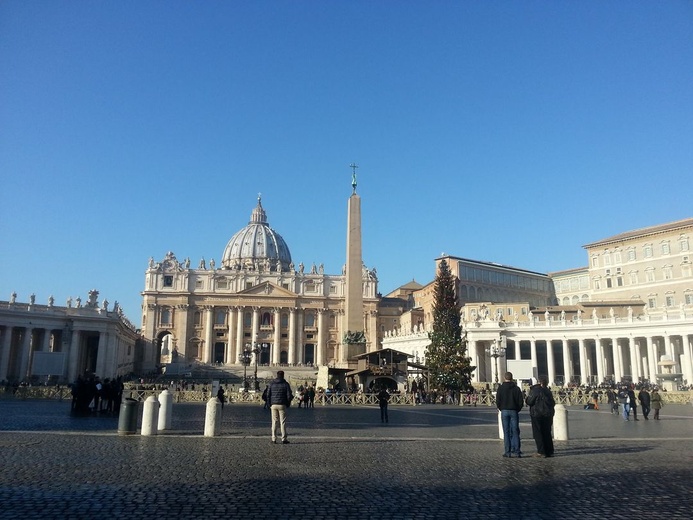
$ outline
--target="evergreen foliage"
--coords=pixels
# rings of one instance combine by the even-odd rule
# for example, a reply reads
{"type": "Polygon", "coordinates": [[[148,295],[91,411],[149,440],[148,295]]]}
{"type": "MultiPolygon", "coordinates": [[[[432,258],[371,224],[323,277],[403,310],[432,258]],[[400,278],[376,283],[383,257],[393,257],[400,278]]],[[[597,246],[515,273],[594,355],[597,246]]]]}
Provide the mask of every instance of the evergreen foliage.
{"type": "Polygon", "coordinates": [[[455,280],[446,261],[442,259],[435,282],[433,317],[433,331],[428,334],[431,344],[427,347],[426,358],[426,364],[430,370],[431,378],[430,384],[432,388],[459,391],[466,391],[470,385],[471,374],[476,367],[470,365],[471,360],[467,355],[466,339],[462,337],[462,329],[460,315],[460,306],[455,293],[455,280]]]}

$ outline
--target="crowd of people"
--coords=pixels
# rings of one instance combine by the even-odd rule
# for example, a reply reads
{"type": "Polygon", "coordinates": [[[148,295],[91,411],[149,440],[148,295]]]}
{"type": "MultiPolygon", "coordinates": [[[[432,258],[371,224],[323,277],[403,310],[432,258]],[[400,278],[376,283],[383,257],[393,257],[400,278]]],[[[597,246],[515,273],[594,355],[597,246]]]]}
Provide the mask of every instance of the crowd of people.
{"type": "Polygon", "coordinates": [[[111,416],[118,415],[124,387],[121,378],[111,379],[106,378],[102,381],[97,377],[89,377],[87,378],[79,377],[71,386],[72,401],[71,404],[71,413],[78,416],[101,415],[101,414],[111,416]]]}

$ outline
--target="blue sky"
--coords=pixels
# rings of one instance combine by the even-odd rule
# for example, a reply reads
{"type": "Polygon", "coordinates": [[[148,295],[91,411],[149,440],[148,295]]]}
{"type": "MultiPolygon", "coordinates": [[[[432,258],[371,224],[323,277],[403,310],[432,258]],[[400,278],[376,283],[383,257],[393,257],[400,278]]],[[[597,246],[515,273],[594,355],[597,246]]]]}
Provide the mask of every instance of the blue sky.
{"type": "Polygon", "coordinates": [[[588,264],[582,245],[628,230],[691,217],[693,149],[693,2],[530,1],[522,2],[327,1],[197,2],[155,1],[6,1],[0,2],[0,301],[16,291],[21,302],[35,292],[38,304],[54,295],[58,304],[96,288],[111,302],[118,300],[131,320],[137,324],[148,257],[160,260],[170,249],[180,258],[219,260],[229,238],[247,223],[259,191],[271,226],[285,238],[295,262],[324,264],[327,273],[340,273],[346,250],[346,203],[351,192],[349,163],[357,162],[364,231],[364,263],[377,269],[383,294],[413,279],[425,284],[434,278],[434,258],[444,253],[549,273],[588,264]]]}

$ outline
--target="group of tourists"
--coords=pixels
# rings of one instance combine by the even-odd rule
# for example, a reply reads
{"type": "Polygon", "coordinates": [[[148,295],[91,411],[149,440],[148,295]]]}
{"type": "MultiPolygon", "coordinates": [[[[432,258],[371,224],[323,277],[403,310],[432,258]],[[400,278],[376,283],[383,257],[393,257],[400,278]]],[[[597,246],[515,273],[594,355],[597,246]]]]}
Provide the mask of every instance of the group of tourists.
{"type": "Polygon", "coordinates": [[[637,403],[640,402],[642,414],[645,420],[649,420],[650,411],[654,410],[653,420],[660,420],[660,411],[663,406],[663,401],[657,386],[654,386],[651,391],[648,387],[642,386],[639,391],[636,398],[635,390],[633,385],[625,384],[616,389],[607,389],[607,399],[610,406],[611,413],[618,416],[620,413],[625,421],[629,421],[632,413],[633,421],[639,421],[637,413],[637,403]],[[619,406],[621,410],[619,413],[619,406]]]}
{"type": "Polygon", "coordinates": [[[91,377],[85,378],[79,377],[71,386],[72,401],[71,404],[71,414],[80,416],[97,415],[103,414],[111,416],[118,415],[123,392],[123,384],[121,378],[113,379],[106,378],[102,381],[97,377],[91,377]]]}

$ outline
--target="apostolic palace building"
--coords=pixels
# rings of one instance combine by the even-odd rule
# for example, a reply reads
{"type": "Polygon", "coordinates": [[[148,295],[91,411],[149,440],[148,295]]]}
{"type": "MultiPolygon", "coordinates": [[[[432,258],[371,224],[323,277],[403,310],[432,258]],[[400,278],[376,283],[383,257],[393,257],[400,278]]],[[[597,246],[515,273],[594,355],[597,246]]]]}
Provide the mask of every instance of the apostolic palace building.
{"type": "Polygon", "coordinates": [[[525,381],[546,373],[553,385],[647,380],[674,388],[679,384],[693,382],[693,277],[690,244],[693,234],[693,218],[630,231],[585,245],[587,266],[560,272],[543,273],[448,255],[437,258],[428,285],[412,281],[384,296],[379,293],[377,271],[363,264],[361,246],[361,213],[354,175],[348,209],[345,262],[340,274],[326,274],[323,265],[297,263],[282,236],[269,225],[267,214],[259,197],[247,224],[230,237],[218,262],[201,260],[193,267],[189,258],[179,259],[172,251],[149,262],[145,272],[140,330],[135,330],[116,303],[110,311],[92,290],[85,305],[71,299],[64,306],[36,304],[32,295],[28,303],[18,302],[14,293],[8,301],[0,301],[0,380],[40,380],[49,375],[66,382],[86,374],[108,377],[153,370],[170,362],[237,365],[249,350],[262,366],[326,366],[353,369],[357,358],[384,349],[406,354],[416,366],[425,365],[425,352],[432,323],[434,278],[439,263],[446,261],[456,279],[465,335],[477,383],[495,382],[506,368],[525,381]]]}

